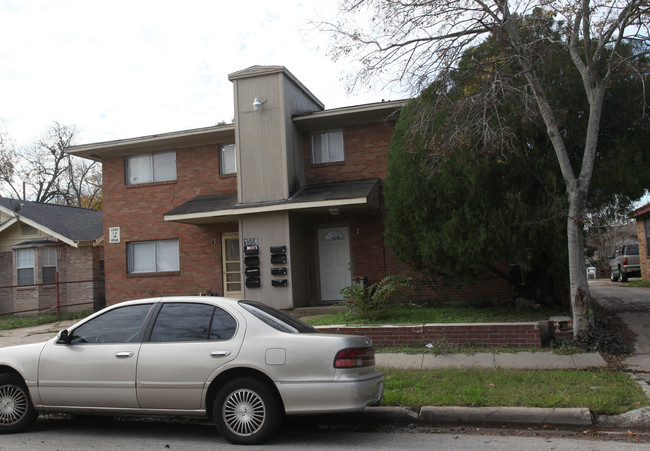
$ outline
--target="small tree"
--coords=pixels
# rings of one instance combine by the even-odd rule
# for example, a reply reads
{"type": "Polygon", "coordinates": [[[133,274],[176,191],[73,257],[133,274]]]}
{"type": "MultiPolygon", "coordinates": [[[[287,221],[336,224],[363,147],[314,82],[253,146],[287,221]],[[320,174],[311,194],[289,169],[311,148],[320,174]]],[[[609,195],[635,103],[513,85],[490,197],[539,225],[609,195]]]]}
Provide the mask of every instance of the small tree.
{"type": "Polygon", "coordinates": [[[388,308],[392,300],[394,295],[406,289],[414,288],[410,277],[402,275],[392,275],[384,278],[380,281],[369,286],[357,285],[353,285],[342,289],[341,293],[348,305],[350,311],[358,313],[365,319],[373,321],[378,320],[386,316],[388,308]]]}

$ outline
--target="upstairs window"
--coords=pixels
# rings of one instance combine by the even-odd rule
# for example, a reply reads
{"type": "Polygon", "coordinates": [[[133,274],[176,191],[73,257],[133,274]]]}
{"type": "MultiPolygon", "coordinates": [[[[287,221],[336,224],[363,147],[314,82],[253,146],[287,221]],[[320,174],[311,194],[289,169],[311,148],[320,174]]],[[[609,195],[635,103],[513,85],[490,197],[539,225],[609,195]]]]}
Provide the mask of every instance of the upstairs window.
{"type": "Polygon", "coordinates": [[[34,248],[29,249],[20,249],[16,250],[16,259],[17,281],[18,285],[34,285],[34,248]]]}
{"type": "Polygon", "coordinates": [[[343,130],[337,130],[335,131],[331,131],[319,133],[314,133],[311,137],[311,154],[312,164],[318,164],[344,161],[344,147],[343,130]]]}
{"type": "Polygon", "coordinates": [[[128,273],[145,273],[160,272],[179,271],[179,242],[176,238],[169,240],[162,240],[127,243],[128,273]]]}
{"type": "Polygon", "coordinates": [[[236,173],[236,149],[235,144],[226,144],[219,147],[220,173],[223,175],[228,174],[232,174],[236,173]]]}
{"type": "Polygon", "coordinates": [[[127,159],[126,177],[127,185],[176,180],[176,151],[164,151],[166,152],[149,153],[130,156],[127,159]]]}
{"type": "Polygon", "coordinates": [[[57,249],[54,247],[43,247],[40,252],[41,252],[42,280],[43,283],[56,283],[57,259],[57,249]]]}

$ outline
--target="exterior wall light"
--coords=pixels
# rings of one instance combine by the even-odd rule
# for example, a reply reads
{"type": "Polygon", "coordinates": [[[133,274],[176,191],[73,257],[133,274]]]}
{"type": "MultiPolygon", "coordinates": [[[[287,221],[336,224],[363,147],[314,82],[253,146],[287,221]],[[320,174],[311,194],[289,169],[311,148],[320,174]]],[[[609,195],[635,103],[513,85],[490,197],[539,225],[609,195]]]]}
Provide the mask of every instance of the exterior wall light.
{"type": "Polygon", "coordinates": [[[261,101],[260,98],[258,98],[256,97],[253,102],[253,111],[257,112],[262,110],[262,105],[267,102],[267,100],[261,101]]]}

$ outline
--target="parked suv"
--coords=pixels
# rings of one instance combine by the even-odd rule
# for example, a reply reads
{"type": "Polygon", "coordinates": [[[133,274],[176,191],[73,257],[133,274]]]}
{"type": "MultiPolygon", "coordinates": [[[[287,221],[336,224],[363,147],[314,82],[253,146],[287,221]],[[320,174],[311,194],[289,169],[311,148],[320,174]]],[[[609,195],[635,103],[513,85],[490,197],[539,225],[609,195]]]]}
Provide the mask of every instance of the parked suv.
{"type": "Polygon", "coordinates": [[[621,282],[627,282],[629,276],[641,277],[639,250],[639,244],[636,242],[623,244],[617,248],[615,256],[609,257],[613,260],[610,261],[610,279],[615,282],[620,278],[621,282]]]}

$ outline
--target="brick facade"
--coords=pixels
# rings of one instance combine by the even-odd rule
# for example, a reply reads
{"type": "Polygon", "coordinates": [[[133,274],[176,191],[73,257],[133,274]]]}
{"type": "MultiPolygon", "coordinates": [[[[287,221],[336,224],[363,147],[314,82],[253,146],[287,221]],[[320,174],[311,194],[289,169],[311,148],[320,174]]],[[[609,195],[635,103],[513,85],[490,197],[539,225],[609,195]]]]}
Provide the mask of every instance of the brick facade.
{"type": "MultiPolygon", "coordinates": [[[[641,269],[641,276],[642,280],[650,281],[650,256],[648,252],[648,244],[645,239],[646,231],[646,221],[650,222],[650,218],[646,219],[641,219],[636,221],[638,237],[639,237],[639,253],[641,269]]],[[[647,226],[650,227],[650,224],[647,226]]]]}
{"type": "Polygon", "coordinates": [[[328,333],[350,335],[361,335],[371,338],[374,345],[399,345],[416,344],[421,345],[431,343],[472,344],[494,346],[541,347],[543,339],[540,323],[530,322],[528,323],[492,323],[470,324],[427,324],[411,326],[360,326],[356,327],[344,326],[325,326],[317,327],[321,332],[328,333]]]}
{"type": "MultiPolygon", "coordinates": [[[[60,245],[55,247],[57,252],[57,270],[59,278],[58,295],[59,306],[62,312],[79,311],[91,311],[97,308],[96,302],[104,299],[104,286],[101,247],[83,246],[76,248],[65,245],[60,245]]],[[[43,313],[55,313],[57,305],[57,287],[53,284],[43,284],[41,252],[39,247],[34,247],[34,285],[22,286],[17,286],[17,279],[15,267],[15,252],[0,252],[0,313],[24,313],[28,314],[43,313]]]]}
{"type": "Polygon", "coordinates": [[[142,297],[170,295],[193,295],[207,290],[223,295],[221,265],[221,235],[226,232],[237,231],[237,223],[213,224],[198,226],[163,221],[164,213],[198,195],[236,192],[236,177],[232,175],[220,176],[219,167],[218,144],[207,146],[199,146],[176,149],[177,181],[132,185],[125,185],[125,157],[105,159],[103,163],[104,179],[104,220],[106,236],[110,227],[120,227],[121,243],[105,243],[106,300],[109,305],[120,301],[142,297]],[[127,274],[127,242],[163,239],[179,239],[181,271],[174,273],[127,274]]]}

